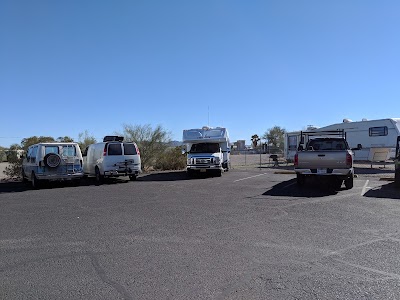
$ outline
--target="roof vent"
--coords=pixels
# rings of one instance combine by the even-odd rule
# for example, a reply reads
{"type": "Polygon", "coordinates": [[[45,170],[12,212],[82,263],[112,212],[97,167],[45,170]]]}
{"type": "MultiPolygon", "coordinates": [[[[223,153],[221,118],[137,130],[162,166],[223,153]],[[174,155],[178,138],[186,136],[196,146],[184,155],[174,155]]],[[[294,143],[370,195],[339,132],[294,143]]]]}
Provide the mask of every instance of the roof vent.
{"type": "Polygon", "coordinates": [[[364,118],[363,117],[362,121],[368,121],[368,119],[364,118]]]}
{"type": "Polygon", "coordinates": [[[353,121],[350,119],[345,118],[344,120],[343,118],[343,123],[349,123],[353,121]]]}

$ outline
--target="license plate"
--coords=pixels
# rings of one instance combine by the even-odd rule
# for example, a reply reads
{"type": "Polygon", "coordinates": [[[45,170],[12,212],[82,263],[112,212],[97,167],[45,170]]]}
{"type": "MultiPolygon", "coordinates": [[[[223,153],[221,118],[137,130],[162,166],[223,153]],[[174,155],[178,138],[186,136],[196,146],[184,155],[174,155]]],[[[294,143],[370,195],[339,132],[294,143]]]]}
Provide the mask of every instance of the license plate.
{"type": "Polygon", "coordinates": [[[326,174],[327,173],[327,169],[325,168],[318,168],[317,170],[317,174],[326,174]]]}
{"type": "Polygon", "coordinates": [[[206,171],[206,169],[200,169],[201,174],[202,173],[205,173],[206,171]]]}

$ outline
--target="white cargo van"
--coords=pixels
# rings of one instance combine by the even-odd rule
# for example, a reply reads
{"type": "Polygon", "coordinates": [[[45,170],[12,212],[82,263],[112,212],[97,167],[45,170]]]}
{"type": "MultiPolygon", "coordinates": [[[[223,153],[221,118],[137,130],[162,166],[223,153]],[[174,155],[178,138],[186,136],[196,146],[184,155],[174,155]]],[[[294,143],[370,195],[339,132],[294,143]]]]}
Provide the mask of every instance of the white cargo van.
{"type": "Polygon", "coordinates": [[[78,183],[83,176],[82,163],[83,163],[81,151],[77,143],[39,143],[31,146],[27,149],[26,155],[24,155],[22,165],[22,178],[25,182],[30,181],[34,188],[39,188],[43,181],[53,181],[72,180],[78,183]]]}
{"type": "Polygon", "coordinates": [[[100,183],[105,177],[110,177],[129,176],[130,180],[136,180],[137,176],[141,173],[141,163],[140,152],[135,142],[123,142],[123,137],[115,136],[105,136],[102,142],[90,145],[83,151],[83,170],[85,175],[90,176],[96,176],[96,181],[100,183]]]}

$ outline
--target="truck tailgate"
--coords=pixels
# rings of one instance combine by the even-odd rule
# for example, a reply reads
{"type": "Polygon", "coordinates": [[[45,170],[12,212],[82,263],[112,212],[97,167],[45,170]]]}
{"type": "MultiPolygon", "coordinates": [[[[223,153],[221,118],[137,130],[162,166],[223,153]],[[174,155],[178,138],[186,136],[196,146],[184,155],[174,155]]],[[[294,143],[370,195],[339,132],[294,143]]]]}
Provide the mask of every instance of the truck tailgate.
{"type": "Polygon", "coordinates": [[[349,168],[346,164],[346,157],[347,151],[305,151],[298,153],[298,164],[297,168],[317,169],[318,168],[328,168],[332,169],[349,168]]]}

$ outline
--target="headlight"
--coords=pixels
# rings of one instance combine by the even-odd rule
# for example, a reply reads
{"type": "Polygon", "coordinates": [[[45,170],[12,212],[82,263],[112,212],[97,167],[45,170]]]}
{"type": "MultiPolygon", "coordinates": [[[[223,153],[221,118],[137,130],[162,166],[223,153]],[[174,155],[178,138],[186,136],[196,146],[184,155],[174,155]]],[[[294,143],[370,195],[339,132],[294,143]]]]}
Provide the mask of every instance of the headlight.
{"type": "Polygon", "coordinates": [[[187,164],[190,165],[191,163],[191,158],[188,158],[187,160],[187,164]]]}
{"type": "Polygon", "coordinates": [[[214,159],[214,164],[219,164],[220,162],[220,158],[216,157],[214,159]]]}

